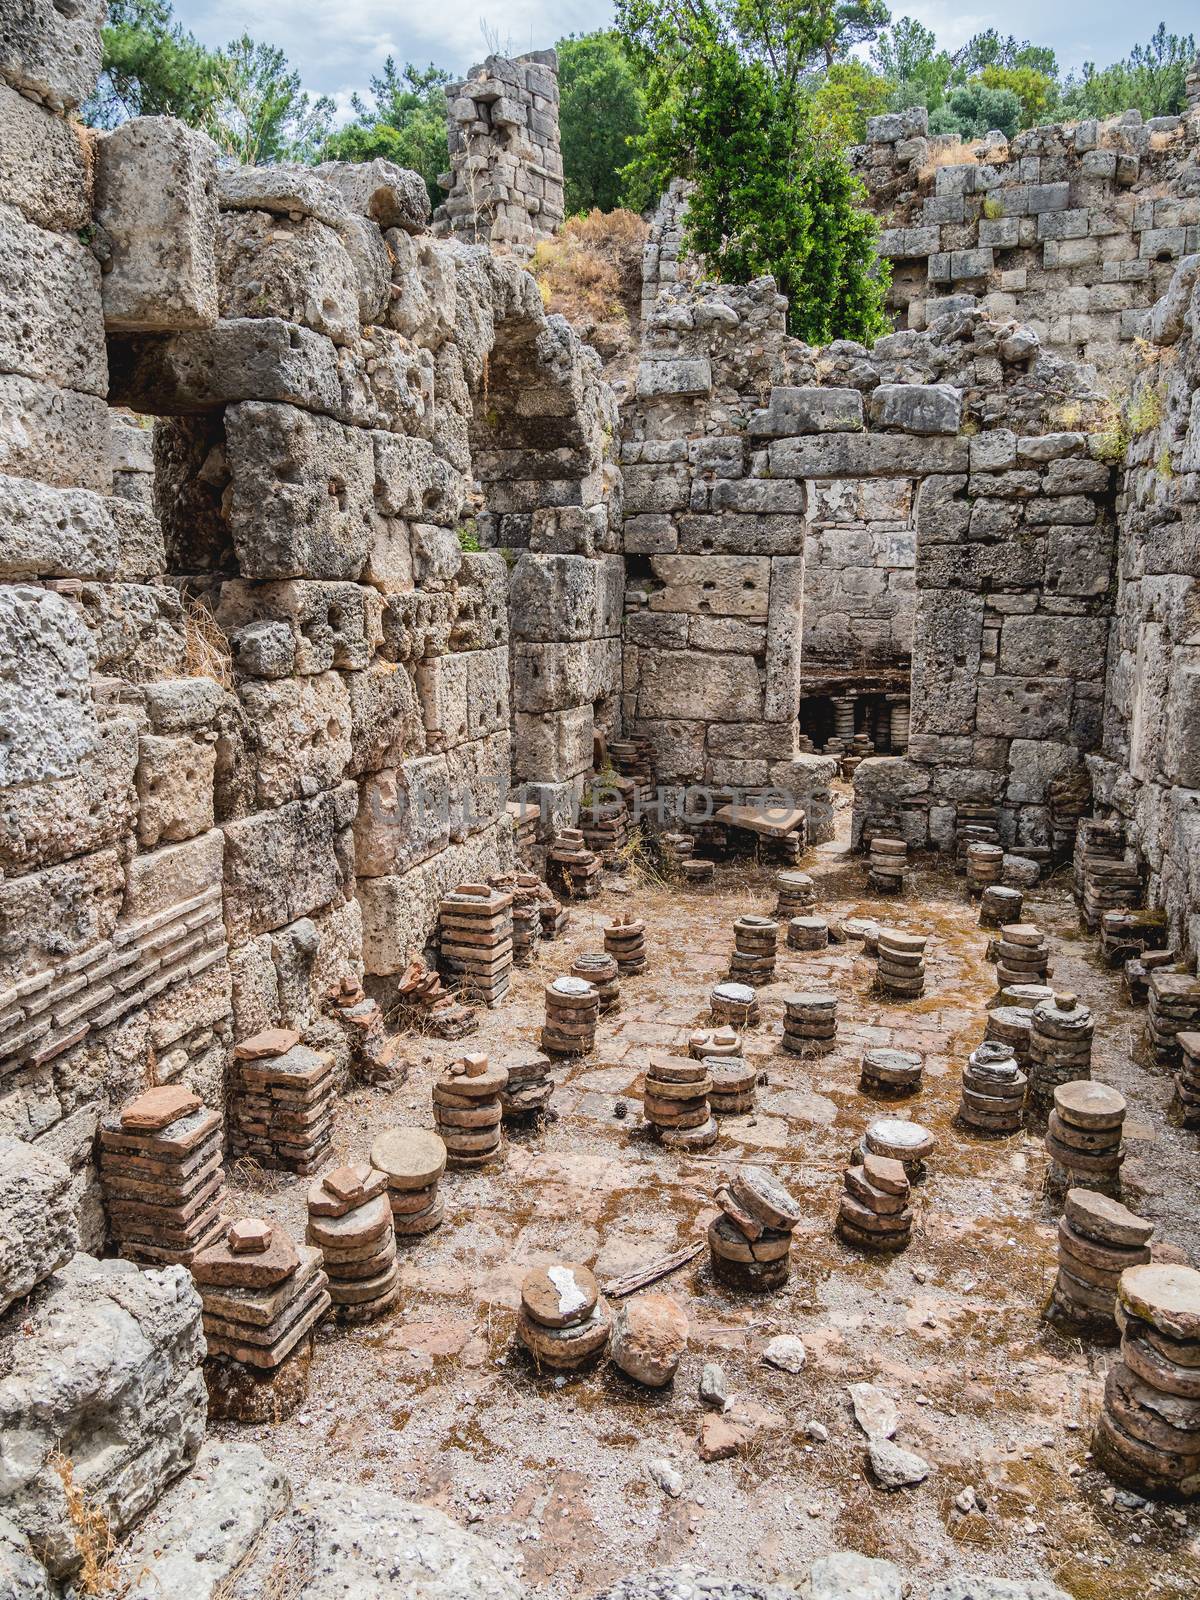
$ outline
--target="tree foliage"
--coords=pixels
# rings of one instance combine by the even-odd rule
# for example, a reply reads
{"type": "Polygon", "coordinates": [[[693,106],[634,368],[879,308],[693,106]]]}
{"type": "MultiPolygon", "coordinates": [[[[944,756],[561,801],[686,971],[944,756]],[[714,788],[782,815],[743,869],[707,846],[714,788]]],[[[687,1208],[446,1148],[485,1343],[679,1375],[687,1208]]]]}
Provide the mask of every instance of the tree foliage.
{"type": "Polygon", "coordinates": [[[223,53],[225,69],[221,95],[209,117],[207,128],[224,155],[241,164],[266,164],[282,161],[313,161],[328,135],[335,104],[327,97],[313,98],[301,88],[300,73],[290,70],[282,49],[253,40],[245,33],[228,45],[223,53]]]}
{"type": "Polygon", "coordinates": [[[1132,108],[1140,111],[1145,118],[1182,113],[1186,108],[1186,77],[1197,52],[1195,38],[1190,34],[1183,36],[1168,34],[1162,22],[1146,45],[1135,45],[1128,58],[1100,71],[1093,63],[1086,63],[1079,78],[1068,78],[1064,95],[1064,113],[1073,117],[1110,117],[1132,108]]]}
{"type": "Polygon", "coordinates": [[[620,177],[631,156],[631,143],[645,127],[645,98],[616,30],[604,30],[558,40],[560,133],[567,214],[572,215],[597,209],[606,212],[628,204],[639,210],[653,201],[654,196],[629,190],[620,177]]]}
{"type": "Polygon", "coordinates": [[[109,129],[134,116],[168,114],[196,127],[205,125],[224,87],[225,64],[219,52],[209,51],[173,20],[171,6],[164,0],[112,0],[103,32],[102,71],[95,93],[85,108],[85,119],[93,126],[109,129]]]}
{"type": "Polygon", "coordinates": [[[769,272],[788,298],[790,331],[814,344],[840,337],[871,339],[885,329],[886,268],[874,256],[878,225],[864,205],[864,192],[847,167],[842,143],[814,110],[810,73],[826,52],[828,7],[785,0],[617,0],[618,25],[646,76],[647,128],[638,141],[634,174],[655,179],[661,188],[676,173],[690,177],[693,187],[686,218],[685,248],[703,258],[708,270],[724,281],[745,282],[769,272]]]}
{"type": "Polygon", "coordinates": [[[424,180],[432,203],[436,204],[443,194],[437,180],[448,164],[445,86],[451,82],[451,74],[431,63],[423,69],[409,63],[399,70],[393,57],[386,58],[382,74],[369,80],[373,106],[356,94],[351,100],[356,120],[328,136],[320,153],[323,160],[361,161],[382,158],[419,173],[424,180]]]}

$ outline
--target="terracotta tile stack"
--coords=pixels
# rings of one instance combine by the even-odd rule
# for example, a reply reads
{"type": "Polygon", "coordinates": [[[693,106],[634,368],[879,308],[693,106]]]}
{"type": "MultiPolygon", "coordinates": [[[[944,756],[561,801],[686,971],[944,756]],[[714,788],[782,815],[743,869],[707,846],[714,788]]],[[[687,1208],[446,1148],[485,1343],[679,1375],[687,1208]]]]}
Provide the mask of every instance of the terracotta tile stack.
{"type": "Polygon", "coordinates": [[[532,861],[536,852],[541,809],[535,804],[509,800],[506,805],[507,814],[511,817],[514,854],[517,860],[524,863],[532,861]]]}
{"type": "Polygon", "coordinates": [[[502,1067],[491,1067],[486,1054],[474,1053],[453,1062],[437,1077],[432,1090],[434,1117],[438,1134],[446,1147],[448,1165],[455,1168],[484,1165],[496,1155],[502,1143],[502,1093],[507,1083],[507,1072],[502,1067]]]}
{"type": "Polygon", "coordinates": [[[1092,932],[1098,927],[1104,911],[1113,909],[1134,908],[1140,905],[1143,893],[1140,869],[1135,861],[1126,861],[1123,824],[1088,820],[1079,825],[1074,856],[1076,895],[1080,902],[1081,922],[1092,932]]]}
{"type": "Polygon", "coordinates": [[[694,859],[695,841],[690,834],[674,831],[666,831],[658,835],[658,843],[664,868],[670,873],[682,874],[684,863],[694,859]]]}
{"type": "Polygon", "coordinates": [[[1040,1115],[1048,1114],[1054,1099],[1054,1092],[1059,1085],[1090,1078],[1092,1048],[1095,1024],[1091,1011],[1072,994],[1061,990],[1032,1009],[1029,1049],[1029,1099],[1031,1108],[1040,1115]]]}
{"type": "Polygon", "coordinates": [[[978,924],[981,928],[998,929],[1005,924],[1020,922],[1023,905],[1023,892],[1019,889],[996,884],[983,889],[980,901],[978,924]]]}
{"type": "Polygon", "coordinates": [[[878,983],[884,993],[900,997],[918,997],[924,992],[925,974],[925,952],[929,936],[880,927],[877,936],[878,983]]]}
{"type": "Polygon", "coordinates": [[[815,883],[810,874],[797,870],[787,870],[779,872],[776,879],[778,897],[775,913],[777,920],[783,922],[808,912],[815,906],[817,897],[815,883]]]}
{"type": "Polygon", "coordinates": [[[757,997],[753,988],[740,982],[722,981],[715,985],[710,992],[710,1015],[712,1023],[727,1025],[738,1029],[757,1026],[761,1018],[757,997]]]}
{"type": "Polygon", "coordinates": [[[586,847],[598,856],[603,865],[610,866],[615,864],[629,840],[629,809],[624,800],[618,797],[602,801],[584,802],[580,811],[581,830],[586,847]]]}
{"type": "Polygon", "coordinates": [[[902,891],[908,865],[907,844],[903,839],[877,836],[871,840],[868,862],[867,887],[877,893],[897,893],[902,891]]]}
{"type": "Polygon", "coordinates": [[[756,1102],[757,1069],[738,1056],[708,1056],[702,1062],[709,1074],[712,1085],[709,1095],[709,1105],[715,1115],[743,1115],[753,1110],[756,1102]]]}
{"type": "Polygon", "coordinates": [[[118,1253],[126,1259],[158,1265],[191,1263],[197,1253],[221,1236],[225,1224],[220,1211],[225,1198],[222,1162],[222,1122],[218,1113],[206,1108],[198,1095],[180,1085],[169,1085],[147,1090],[101,1121],[99,1133],[99,1175],[107,1219],[118,1253]]]}
{"type": "Polygon", "coordinates": [[[741,1057],[741,1038],[736,1029],[725,1025],[715,1028],[701,1028],[694,1030],[689,1036],[688,1045],[689,1055],[696,1059],[741,1057]]]}
{"type": "Polygon", "coordinates": [[[538,880],[538,891],[541,907],[542,935],[544,940],[550,940],[562,935],[570,925],[570,909],[556,897],[548,884],[543,880],[538,880]]]}
{"type": "Polygon", "coordinates": [[[1174,1067],[1180,1059],[1179,1033],[1200,1030],[1200,980],[1190,974],[1161,968],[1152,974],[1149,982],[1147,1033],[1156,1060],[1160,1065],[1174,1067]]]}
{"type": "Polygon", "coordinates": [[[696,885],[711,882],[715,875],[715,863],[710,859],[693,856],[683,860],[681,869],[685,881],[692,885],[696,885]]]}
{"type": "Polygon", "coordinates": [[[235,1155],[249,1155],[265,1167],[286,1169],[305,1176],[316,1172],[327,1160],[331,1142],[333,1102],[338,1084],[334,1055],[314,1050],[300,1043],[298,1033],[284,1029],[269,1029],[235,1046],[230,1074],[229,1114],[231,1147],[235,1155]]]}
{"type": "Polygon", "coordinates": [[[835,1230],[846,1243],[859,1248],[876,1251],[899,1252],[910,1242],[913,1217],[910,1201],[911,1187],[903,1165],[897,1160],[868,1153],[860,1164],[848,1166],[843,1173],[844,1190],[840,1198],[835,1230]]]}
{"type": "Polygon", "coordinates": [[[1000,843],[997,807],[987,802],[962,802],[957,806],[956,823],[956,846],[955,865],[958,872],[965,872],[967,850],[972,844],[981,843],[996,845],[1000,843]]]}
{"type": "Polygon", "coordinates": [[[281,1227],[248,1217],[231,1223],[220,1241],[201,1251],[190,1265],[203,1305],[202,1319],[209,1358],[220,1357],[263,1371],[275,1370],[292,1354],[332,1306],[321,1250],[310,1247],[298,1247],[281,1227]]]}
{"type": "Polygon", "coordinates": [[[1150,949],[1161,947],[1168,934],[1166,915],[1163,911],[1142,908],[1134,910],[1110,910],[1102,913],[1099,926],[1101,954],[1109,966],[1116,967],[1150,949]]]}
{"type": "Polygon", "coordinates": [[[1200,1272],[1186,1266],[1152,1263],[1127,1269],[1118,1280],[1116,1320],[1121,1333],[1120,1359],[1110,1368],[1093,1446],[1099,1462],[1106,1472],[1146,1493],[1190,1498],[1200,1494],[1200,1387],[1200,1272]]]}
{"type": "Polygon", "coordinates": [[[865,1092],[883,1096],[897,1098],[913,1094],[920,1088],[923,1074],[923,1057],[919,1052],[897,1048],[876,1047],[865,1050],[861,1062],[860,1087],[865,1092]]]}
{"type": "Polygon", "coordinates": [[[562,828],[555,836],[546,853],[547,880],[552,890],[571,900],[588,899],[599,892],[602,866],[600,857],[587,848],[582,831],[576,828],[562,828]]]}
{"type": "Polygon", "coordinates": [[[1161,968],[1175,966],[1178,961],[1178,950],[1165,949],[1148,949],[1124,961],[1122,972],[1124,990],[1131,1006],[1148,1005],[1150,979],[1153,972],[1161,968]]]}
{"type": "Polygon", "coordinates": [[[1052,1191],[1059,1193],[1076,1186],[1114,1194],[1119,1191],[1121,1166],[1125,1157],[1122,1134],[1127,1102],[1118,1091],[1095,1080],[1059,1084],[1053,1095],[1054,1108],[1049,1115],[1045,1144],[1050,1163],[1048,1182],[1052,1191]]]}
{"type": "Polygon", "coordinates": [[[1151,1261],[1150,1241],[1155,1225],[1135,1215],[1116,1200],[1081,1186],[1067,1191],[1058,1230],[1058,1272],[1047,1314],[1054,1319],[1093,1326],[1106,1334],[1116,1332],[1117,1285],[1122,1271],[1151,1261]]]}
{"type": "Polygon", "coordinates": [[[532,872],[497,875],[489,880],[493,888],[512,895],[511,915],[512,923],[513,961],[516,966],[526,966],[536,958],[543,938],[541,880],[532,872]]]}
{"type": "Polygon", "coordinates": [[[622,776],[633,780],[638,787],[637,792],[643,801],[649,801],[653,796],[653,788],[655,781],[654,748],[652,741],[642,736],[632,736],[609,742],[609,756],[617,770],[622,776]]]}
{"type": "Polygon", "coordinates": [[[509,991],[513,961],[512,895],[482,883],[464,883],[443,898],[439,910],[438,947],[440,964],[462,996],[491,1008],[500,1004],[509,991]]]}
{"type": "Polygon", "coordinates": [[[599,1355],[607,1346],[611,1329],[611,1315],[591,1271],[581,1263],[564,1262],[530,1272],[523,1281],[516,1330],[518,1341],[529,1351],[537,1366],[557,1371],[574,1371],[599,1355]]]}
{"type": "Polygon", "coordinates": [[[981,897],[989,887],[999,885],[1002,870],[1004,851],[1000,844],[984,843],[971,843],[966,850],[966,874],[969,893],[976,898],[981,897]]]}
{"type": "Polygon", "coordinates": [[[1010,1049],[1021,1069],[1027,1073],[1031,1067],[1032,1008],[1015,1005],[996,1006],[985,1014],[985,1039],[1005,1046],[1010,1049]]]}
{"type": "Polygon", "coordinates": [[[1180,1064],[1174,1076],[1175,1092],[1180,1109],[1183,1126],[1187,1128],[1200,1127],[1200,1032],[1187,1031],[1176,1035],[1176,1042],[1180,1050],[1180,1064]]]}
{"type": "Polygon", "coordinates": [[[398,1007],[412,1025],[437,1038],[454,1041],[478,1030],[478,1019],[473,1009],[457,1000],[445,988],[439,974],[427,968],[423,961],[418,958],[411,962],[397,982],[396,995],[398,1007]]]}
{"type": "Polygon", "coordinates": [[[1000,928],[998,938],[993,941],[988,955],[996,962],[997,983],[999,987],[1012,984],[1045,983],[1050,973],[1048,944],[1044,936],[1035,925],[1028,923],[1008,923],[1000,928]]]}
{"type": "MultiPolygon", "coordinates": [[[[432,1131],[409,1127],[395,1127],[378,1134],[370,1150],[370,1165],[385,1176],[394,1234],[400,1240],[423,1236],[437,1228],[444,1219],[444,1204],[439,1192],[439,1182],[447,1164],[448,1152],[444,1140],[432,1131]]],[[[470,1100],[467,1096],[457,1095],[458,1100],[470,1100]]]]}
{"type": "Polygon", "coordinates": [[[308,1188],[306,1243],[321,1249],[331,1300],[337,1316],[348,1323],[368,1323],[392,1308],[399,1300],[399,1278],[391,1208],[388,1200],[386,1175],[363,1162],[333,1169],[308,1188]]]}
{"type": "Polygon", "coordinates": [[[552,1065],[549,1058],[535,1050],[512,1054],[503,1062],[509,1078],[501,1097],[504,1117],[512,1122],[532,1121],[546,1113],[555,1087],[552,1075],[552,1065]]]}
{"type": "Polygon", "coordinates": [[[787,923],[787,944],[789,948],[801,951],[813,951],[826,949],[829,939],[829,928],[825,918],[812,914],[793,916],[787,923]]]}
{"type": "Polygon", "coordinates": [[[542,1049],[552,1054],[563,1055],[587,1055],[594,1049],[600,1003],[598,991],[592,983],[574,976],[558,976],[545,987],[545,1019],[541,1034],[542,1049]]]}
{"type": "Polygon", "coordinates": [[[742,1168],[715,1192],[721,1214],[711,1222],[707,1231],[713,1277],[727,1287],[756,1291],[774,1290],[786,1283],[790,1269],[790,1249],[793,1232],[801,1217],[801,1210],[791,1194],[768,1173],[758,1168],[742,1168]]]}
{"type": "Polygon", "coordinates": [[[859,1152],[863,1159],[872,1154],[895,1160],[902,1164],[910,1182],[918,1181],[924,1174],[926,1161],[936,1147],[936,1141],[932,1133],[916,1122],[894,1117],[879,1118],[869,1125],[860,1141],[859,1152]]]}
{"type": "Polygon", "coordinates": [[[604,928],[604,944],[606,953],[614,958],[621,976],[629,976],[642,971],[646,965],[645,923],[631,913],[617,914],[604,928]]]}
{"type": "Polygon", "coordinates": [[[784,1015],[782,1047],[785,1052],[795,1055],[803,1055],[824,1053],[832,1049],[837,1033],[837,995],[827,991],[803,991],[784,996],[784,1015]]]}
{"type": "Polygon", "coordinates": [[[997,1040],[985,1039],[972,1052],[963,1070],[960,1102],[956,1120],[976,1133],[998,1137],[1007,1136],[1019,1131],[1022,1124],[1027,1077],[1020,1069],[1011,1044],[997,1040]]]}
{"type": "Polygon", "coordinates": [[[572,965],[570,975],[593,984],[598,993],[600,1014],[604,1015],[618,1008],[620,999],[619,970],[616,958],[605,952],[586,952],[576,957],[572,965]]]}
{"type": "Polygon", "coordinates": [[[358,979],[347,974],[327,997],[330,1009],[346,1030],[351,1046],[352,1073],[357,1082],[398,1087],[407,1080],[408,1065],[402,1057],[400,1040],[387,1032],[381,1009],[375,1000],[367,996],[358,979]]]}
{"type": "Polygon", "coordinates": [[[713,1080],[706,1061],[656,1052],[651,1054],[644,1076],[643,1111],[646,1122],[652,1125],[661,1143],[668,1147],[685,1149],[704,1148],[716,1142],[718,1127],[712,1115],[708,1096],[713,1088],[713,1080]]]}
{"type": "Polygon", "coordinates": [[[734,924],[734,946],[730,960],[730,976],[733,981],[757,987],[770,983],[775,977],[779,926],[773,919],[748,914],[736,918],[734,924]]]}

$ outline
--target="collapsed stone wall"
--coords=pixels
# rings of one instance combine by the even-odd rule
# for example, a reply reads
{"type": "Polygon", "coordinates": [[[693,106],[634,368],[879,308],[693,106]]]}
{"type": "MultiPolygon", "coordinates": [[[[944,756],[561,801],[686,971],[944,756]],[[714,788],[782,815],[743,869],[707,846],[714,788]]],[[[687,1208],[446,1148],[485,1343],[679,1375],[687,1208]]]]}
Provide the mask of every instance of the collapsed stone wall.
{"type": "Polygon", "coordinates": [[[511,60],[494,54],[470,69],[466,80],[447,86],[450,170],[438,177],[448,196],[435,215],[435,232],[528,260],[538,240],[551,237],[564,218],[564,186],[559,134],[556,51],[534,51],[511,60]]]}
{"type": "Polygon", "coordinates": [[[1200,950],[1200,653],[1196,641],[1197,589],[1200,567],[1200,254],[1179,263],[1166,296],[1154,308],[1147,330],[1150,349],[1137,385],[1132,413],[1142,424],[1131,441],[1118,507],[1118,576],[1107,675],[1103,749],[1088,760],[1098,801],[1106,813],[1126,820],[1128,841],[1147,870],[1147,900],[1167,911],[1171,938],[1179,949],[1200,950]]]}
{"type": "Polygon", "coordinates": [[[1188,115],[1143,120],[1137,111],[1102,122],[1093,119],[1026,130],[1006,143],[998,134],[965,146],[948,136],[928,136],[924,107],[870,119],[867,143],[852,152],[852,162],[883,225],[879,252],[892,262],[890,302],[901,326],[919,331],[944,310],[974,303],[998,317],[1017,317],[1035,330],[1046,347],[1069,359],[1091,362],[1109,383],[1128,385],[1133,341],[1143,333],[1151,305],[1164,293],[1177,260],[1200,247],[1200,118],[1194,105],[1188,115]]]}

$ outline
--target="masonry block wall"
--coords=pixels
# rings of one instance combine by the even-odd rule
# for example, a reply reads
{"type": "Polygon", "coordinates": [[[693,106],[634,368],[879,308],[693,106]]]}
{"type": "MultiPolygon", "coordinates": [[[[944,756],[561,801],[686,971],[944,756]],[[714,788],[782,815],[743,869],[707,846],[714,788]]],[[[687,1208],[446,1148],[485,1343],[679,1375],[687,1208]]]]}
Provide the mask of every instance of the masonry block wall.
{"type": "Polygon", "coordinates": [[[435,232],[528,260],[538,240],[551,236],[564,219],[563,169],[559,143],[557,55],[551,50],[532,52],[511,60],[494,54],[470,70],[466,80],[447,86],[450,170],[439,178],[449,195],[435,216],[435,232]]]}
{"type": "Polygon", "coordinates": [[[1093,363],[1108,380],[1129,380],[1133,340],[1144,332],[1149,309],[1165,290],[1177,260],[1200,247],[1200,115],[1194,105],[1188,115],[1143,120],[1137,111],[1103,122],[1092,120],[1027,130],[1010,141],[977,141],[978,160],[953,162],[957,141],[928,135],[924,108],[870,119],[867,143],[852,154],[884,229],[879,250],[893,263],[892,305],[902,326],[920,330],[945,308],[975,302],[998,317],[1016,317],[1029,324],[1048,347],[1069,358],[1093,363]]]}
{"type": "Polygon", "coordinates": [[[1200,556],[1200,254],[1179,264],[1166,296],[1155,306],[1146,332],[1151,345],[1138,382],[1135,412],[1144,422],[1129,446],[1129,463],[1118,504],[1118,581],[1108,667],[1103,750],[1088,760],[1098,801],[1106,812],[1126,820],[1129,842],[1147,868],[1149,901],[1167,909],[1172,937],[1182,949],[1200,950],[1200,653],[1196,625],[1200,556]]]}

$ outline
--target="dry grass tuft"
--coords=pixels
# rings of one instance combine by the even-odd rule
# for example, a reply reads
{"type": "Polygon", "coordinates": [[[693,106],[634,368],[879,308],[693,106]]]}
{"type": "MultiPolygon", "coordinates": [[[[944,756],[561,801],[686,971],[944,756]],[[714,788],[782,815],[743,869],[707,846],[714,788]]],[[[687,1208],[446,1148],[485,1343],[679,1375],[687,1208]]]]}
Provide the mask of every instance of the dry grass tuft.
{"type": "MultiPolygon", "coordinates": [[[[955,165],[978,165],[980,158],[980,149],[978,141],[970,142],[959,140],[952,140],[945,144],[933,143],[928,159],[919,170],[919,179],[930,180],[938,168],[955,165]]],[[[988,151],[988,160],[1000,162],[1007,159],[1007,148],[988,151]]]]}
{"type": "Polygon", "coordinates": [[[565,316],[571,323],[631,323],[634,308],[640,299],[642,251],[649,227],[636,213],[620,209],[605,214],[594,208],[588,215],[569,218],[554,239],[540,241],[530,265],[548,311],[565,316]]]}
{"type": "Polygon", "coordinates": [[[227,690],[233,687],[232,661],[227,640],[208,607],[198,597],[185,601],[184,624],[186,676],[208,676],[227,690]]]}
{"type": "Polygon", "coordinates": [[[73,1461],[60,1450],[51,1455],[48,1463],[57,1474],[62,1483],[76,1550],[80,1558],[80,1569],[74,1586],[81,1595],[92,1596],[111,1594],[117,1589],[118,1577],[111,1560],[115,1542],[108,1520],[102,1511],[88,1502],[83,1492],[75,1482],[73,1461]]]}

